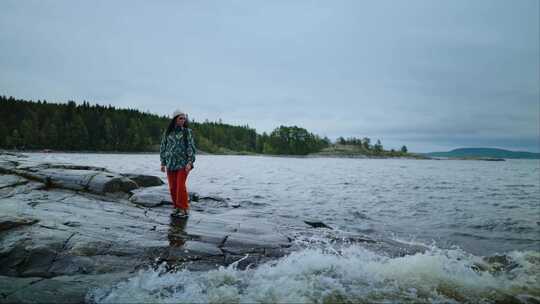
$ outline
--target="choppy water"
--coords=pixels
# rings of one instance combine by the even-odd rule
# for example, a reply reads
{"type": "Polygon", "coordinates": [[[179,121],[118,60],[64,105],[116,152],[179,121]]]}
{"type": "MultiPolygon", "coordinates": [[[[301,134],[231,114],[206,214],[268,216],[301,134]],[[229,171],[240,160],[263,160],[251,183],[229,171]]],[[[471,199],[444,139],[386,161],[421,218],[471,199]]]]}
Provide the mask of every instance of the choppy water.
{"type": "MultiPolygon", "coordinates": [[[[427,244],[432,248],[423,254],[393,258],[355,246],[347,248],[306,248],[280,260],[248,270],[238,270],[233,267],[200,273],[189,272],[167,273],[151,270],[143,271],[133,278],[111,290],[95,291],[92,299],[101,302],[332,302],[453,302],[487,302],[516,300],[533,301],[532,297],[540,300],[540,160],[509,160],[505,162],[384,159],[380,160],[365,159],[295,158],[203,155],[198,157],[195,168],[188,180],[188,189],[202,194],[226,197],[283,226],[305,219],[318,219],[339,230],[427,244]],[[486,264],[482,257],[506,254],[510,266],[496,271],[476,271],[474,265],[486,264]]],[[[45,159],[103,166],[115,171],[143,173],[162,176],[157,155],[51,154],[30,154],[45,159]]]]}
{"type": "Polygon", "coordinates": [[[103,303],[149,302],[228,303],[370,303],[374,302],[393,303],[453,303],[458,302],[485,303],[492,302],[507,303],[511,301],[539,299],[540,293],[538,285],[539,253],[514,252],[510,254],[516,265],[512,271],[503,273],[476,272],[471,267],[476,263],[482,263],[479,258],[458,250],[444,250],[434,249],[426,253],[396,258],[390,258],[353,246],[342,250],[339,255],[321,250],[308,249],[294,253],[274,263],[264,264],[254,269],[240,270],[231,267],[205,272],[188,272],[166,273],[163,269],[156,271],[142,271],[127,282],[121,283],[111,292],[107,290],[96,290],[93,295],[93,299],[103,303]]]}

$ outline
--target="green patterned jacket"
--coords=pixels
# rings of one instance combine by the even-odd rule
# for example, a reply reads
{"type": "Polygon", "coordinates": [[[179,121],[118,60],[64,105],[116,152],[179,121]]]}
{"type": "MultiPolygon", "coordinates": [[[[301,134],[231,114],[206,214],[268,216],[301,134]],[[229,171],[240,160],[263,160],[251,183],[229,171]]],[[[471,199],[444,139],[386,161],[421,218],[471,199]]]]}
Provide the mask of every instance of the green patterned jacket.
{"type": "Polygon", "coordinates": [[[196,148],[194,142],[192,131],[190,128],[177,127],[167,135],[163,134],[160,147],[160,157],[161,165],[166,166],[167,170],[177,170],[186,166],[190,161],[193,165],[195,161],[196,148]],[[187,146],[185,145],[184,134],[187,134],[187,146]],[[187,133],[183,133],[185,129],[187,133]]]}

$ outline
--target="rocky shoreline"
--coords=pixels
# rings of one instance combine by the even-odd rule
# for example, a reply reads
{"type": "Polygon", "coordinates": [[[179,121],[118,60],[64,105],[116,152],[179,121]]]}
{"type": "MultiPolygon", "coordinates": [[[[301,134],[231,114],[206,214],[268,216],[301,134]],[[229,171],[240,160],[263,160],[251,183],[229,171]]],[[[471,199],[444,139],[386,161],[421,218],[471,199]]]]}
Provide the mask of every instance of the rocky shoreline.
{"type": "Polygon", "coordinates": [[[242,259],[240,267],[261,262],[284,255],[291,246],[291,240],[278,232],[273,225],[261,219],[254,219],[244,216],[243,211],[219,197],[206,197],[190,193],[194,211],[188,219],[176,219],[169,216],[171,209],[167,186],[157,177],[132,174],[118,174],[99,167],[41,163],[31,161],[23,155],[4,152],[0,158],[0,303],[22,302],[84,302],[88,290],[93,287],[108,286],[127,277],[142,267],[152,267],[164,262],[173,267],[179,266],[193,270],[205,270],[228,265],[242,259]]]}
{"type": "MultiPolygon", "coordinates": [[[[215,153],[206,152],[198,149],[197,153],[201,155],[232,156],[249,156],[272,157],[301,158],[350,158],[373,159],[417,159],[421,160],[432,159],[437,159],[418,154],[411,154],[408,156],[384,156],[370,155],[359,153],[334,153],[322,152],[312,153],[305,155],[274,154],[264,154],[252,152],[235,151],[215,153]]],[[[80,154],[78,153],[87,154],[123,154],[127,155],[140,154],[155,154],[159,152],[153,151],[125,152],[121,151],[78,151],[68,150],[64,151],[60,150],[50,150],[46,149],[44,150],[8,150],[8,153],[18,153],[22,152],[27,153],[65,153],[80,154]]]]}
{"type": "MultiPolygon", "coordinates": [[[[241,268],[266,262],[283,256],[295,250],[299,231],[310,231],[314,234],[323,234],[332,227],[315,228],[317,223],[299,220],[294,229],[279,226],[256,212],[226,198],[190,193],[192,212],[188,219],[170,218],[171,204],[167,186],[159,177],[136,174],[120,174],[101,167],[81,166],[63,163],[44,163],[19,153],[0,152],[0,303],[72,303],[93,302],[87,295],[91,288],[108,287],[131,276],[140,269],[166,264],[169,270],[183,269],[203,271],[233,264],[241,268]]],[[[355,235],[340,235],[339,242],[362,243],[367,247],[398,255],[410,254],[424,250],[424,248],[355,235]]]]}

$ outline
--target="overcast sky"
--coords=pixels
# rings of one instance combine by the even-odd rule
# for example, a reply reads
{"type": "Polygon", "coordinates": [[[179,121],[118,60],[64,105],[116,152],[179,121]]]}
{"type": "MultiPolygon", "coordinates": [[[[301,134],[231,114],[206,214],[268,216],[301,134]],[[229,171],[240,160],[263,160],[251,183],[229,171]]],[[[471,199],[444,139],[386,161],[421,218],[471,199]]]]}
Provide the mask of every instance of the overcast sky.
{"type": "Polygon", "coordinates": [[[398,148],[406,144],[412,152],[425,152],[463,147],[485,146],[534,151],[540,151],[540,78],[539,21],[540,9],[538,0],[494,1],[469,0],[315,1],[231,1],[227,0],[173,1],[121,1],[1,0],[0,8],[0,94],[28,99],[64,102],[71,99],[138,109],[158,114],[170,114],[175,109],[184,110],[197,121],[222,119],[225,123],[249,125],[261,133],[270,131],[280,125],[297,125],[317,134],[334,139],[339,136],[380,138],[385,148],[398,148]]]}

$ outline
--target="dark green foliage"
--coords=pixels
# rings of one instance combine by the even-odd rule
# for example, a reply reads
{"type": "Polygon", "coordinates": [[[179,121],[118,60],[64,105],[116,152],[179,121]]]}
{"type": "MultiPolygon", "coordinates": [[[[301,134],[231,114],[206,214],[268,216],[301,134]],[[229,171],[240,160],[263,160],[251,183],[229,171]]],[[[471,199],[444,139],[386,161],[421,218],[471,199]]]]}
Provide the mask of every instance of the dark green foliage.
{"type": "Polygon", "coordinates": [[[167,118],[128,109],[116,109],[110,106],[92,105],[85,101],[81,105],[77,105],[74,101],[70,101],[66,104],[56,104],[43,101],[33,102],[0,96],[0,148],[17,149],[43,149],[93,151],[150,151],[155,150],[155,145],[159,145],[159,140],[163,127],[168,122],[167,118]]]}
{"type": "Polygon", "coordinates": [[[373,149],[375,153],[375,155],[381,155],[383,151],[383,147],[380,141],[381,140],[377,140],[376,144],[373,147],[373,149]]]}
{"type": "Polygon", "coordinates": [[[411,156],[408,152],[407,148],[404,145],[399,152],[393,149],[389,150],[384,150],[383,146],[380,140],[377,140],[376,144],[374,145],[371,144],[371,139],[367,137],[360,138],[352,137],[347,138],[339,137],[337,140],[335,145],[328,144],[331,149],[327,149],[326,153],[347,154],[358,154],[377,157],[392,157],[411,156]]]}
{"type": "Polygon", "coordinates": [[[249,126],[234,126],[222,123],[223,122],[210,122],[206,121],[202,123],[191,122],[191,126],[195,133],[197,147],[205,151],[210,152],[239,151],[252,152],[256,152],[257,139],[258,135],[254,129],[249,128],[249,126]]]}
{"type": "MultiPolygon", "coordinates": [[[[143,112],[133,109],[117,109],[112,106],[92,105],[85,100],[80,106],[71,100],[66,104],[50,103],[46,101],[33,102],[0,96],[0,148],[15,149],[41,149],[87,151],[158,151],[162,134],[170,121],[168,117],[143,112]]],[[[322,138],[298,126],[280,126],[267,135],[264,131],[261,135],[247,125],[243,126],[235,126],[222,123],[205,121],[201,124],[193,120],[189,123],[195,135],[195,143],[198,149],[211,153],[223,153],[250,154],[255,153],[285,155],[304,155],[324,150],[338,150],[344,148],[346,153],[352,152],[372,156],[404,156],[408,154],[405,145],[398,151],[385,151],[379,139],[373,146],[369,138],[339,137],[335,145],[327,138],[322,138]]]]}
{"type": "MultiPolygon", "coordinates": [[[[0,96],[0,129],[4,128],[11,130],[12,136],[0,143],[2,148],[35,149],[85,150],[114,150],[114,141],[106,143],[102,141],[103,146],[97,145],[103,137],[102,128],[99,124],[100,117],[113,115],[114,109],[108,109],[99,105],[91,106],[86,102],[78,106],[74,101],[70,101],[66,104],[55,104],[44,102],[32,102],[0,96]],[[17,136],[12,134],[17,131],[17,136]]],[[[131,146],[127,143],[128,150],[132,150],[131,146]]]]}
{"type": "Polygon", "coordinates": [[[305,155],[314,152],[319,151],[324,148],[328,147],[329,143],[325,140],[316,135],[309,133],[306,129],[295,126],[288,127],[286,126],[280,126],[273,131],[269,136],[262,135],[260,145],[262,144],[262,152],[266,154],[277,154],[300,155],[305,155]]]}
{"type": "MultiPolygon", "coordinates": [[[[72,100],[65,104],[57,104],[44,101],[33,102],[0,95],[0,148],[15,149],[40,149],[90,151],[158,151],[161,137],[170,120],[166,117],[142,112],[132,109],[117,109],[111,106],[93,105],[85,101],[79,106],[72,100]]],[[[233,126],[220,122],[208,122],[200,123],[191,120],[190,125],[194,132],[197,149],[212,153],[225,153],[234,152],[303,155],[321,150],[331,144],[328,138],[322,139],[302,128],[280,126],[269,135],[265,133],[261,135],[248,126],[233,126]]]]}

